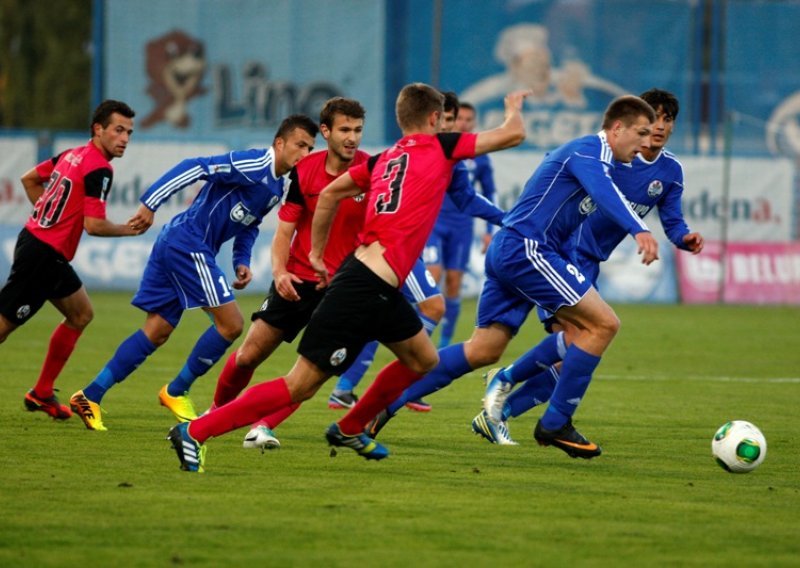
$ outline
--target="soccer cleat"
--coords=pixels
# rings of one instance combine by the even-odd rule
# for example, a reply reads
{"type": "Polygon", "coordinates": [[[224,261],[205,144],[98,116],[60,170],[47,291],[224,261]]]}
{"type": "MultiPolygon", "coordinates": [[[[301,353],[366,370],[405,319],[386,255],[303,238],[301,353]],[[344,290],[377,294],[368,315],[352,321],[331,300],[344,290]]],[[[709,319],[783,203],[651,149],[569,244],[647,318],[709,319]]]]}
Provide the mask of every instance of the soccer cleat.
{"type": "Polygon", "coordinates": [[[404,406],[411,410],[419,412],[428,412],[433,408],[430,404],[420,398],[415,400],[406,402],[404,406]]]}
{"type": "Polygon", "coordinates": [[[488,415],[484,409],[472,420],[472,428],[474,433],[480,435],[492,443],[500,445],[519,445],[510,436],[506,421],[495,423],[488,419],[488,415]]]}
{"type": "Polygon", "coordinates": [[[176,452],[181,464],[181,470],[200,473],[204,472],[204,466],[206,450],[206,446],[197,442],[188,432],[189,422],[184,422],[178,424],[171,429],[167,437],[176,452]]]}
{"type": "Polygon", "coordinates": [[[533,435],[536,440],[540,445],[545,446],[553,445],[565,452],[571,457],[575,458],[577,457],[588,459],[601,455],[602,449],[597,445],[589,441],[574,428],[570,419],[564,426],[557,430],[548,430],[543,427],[540,419],[537,423],[533,435]]]}
{"type": "Polygon", "coordinates": [[[388,409],[383,409],[369,422],[365,431],[365,433],[374,439],[383,428],[394,415],[389,413],[388,409]]]}
{"type": "Polygon", "coordinates": [[[261,449],[262,453],[266,450],[278,449],[281,445],[278,439],[270,428],[264,425],[258,425],[250,430],[246,435],[243,442],[243,447],[247,449],[261,449]]]}
{"type": "Polygon", "coordinates": [[[353,407],[358,400],[358,396],[351,391],[336,394],[335,392],[331,394],[328,400],[328,407],[331,409],[349,409],[353,407]]]}
{"type": "Polygon", "coordinates": [[[355,451],[368,460],[380,460],[386,458],[389,454],[388,449],[363,433],[351,436],[342,433],[337,423],[333,423],[326,431],[325,436],[330,445],[340,447],[347,447],[355,451]]]}
{"type": "Polygon", "coordinates": [[[107,430],[102,421],[100,405],[86,398],[82,390],[74,393],[70,399],[70,404],[72,411],[80,417],[88,430],[105,431],[107,430]]]}
{"type": "Polygon", "coordinates": [[[27,410],[32,412],[38,410],[46,413],[54,419],[61,420],[66,420],[72,416],[72,412],[68,406],[61,404],[55,395],[45,398],[40,398],[32,388],[26,394],[24,398],[24,404],[27,410]]]}
{"type": "Polygon", "coordinates": [[[164,385],[160,391],[158,396],[160,404],[170,410],[178,422],[187,422],[193,420],[198,417],[195,410],[191,399],[186,395],[174,397],[168,394],[167,385],[164,385]]]}
{"type": "Polygon", "coordinates": [[[496,368],[489,371],[485,376],[487,382],[487,386],[484,399],[483,398],[484,409],[487,414],[487,418],[496,423],[503,421],[503,410],[507,399],[514,385],[510,382],[504,380],[501,372],[504,368],[496,368]]]}

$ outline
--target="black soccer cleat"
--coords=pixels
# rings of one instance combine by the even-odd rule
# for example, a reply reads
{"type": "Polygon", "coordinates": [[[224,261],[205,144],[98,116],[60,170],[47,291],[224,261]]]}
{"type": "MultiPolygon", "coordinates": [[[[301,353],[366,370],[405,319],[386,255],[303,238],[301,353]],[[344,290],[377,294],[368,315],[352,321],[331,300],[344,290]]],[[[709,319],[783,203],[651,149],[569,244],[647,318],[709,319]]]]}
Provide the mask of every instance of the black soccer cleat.
{"type": "Polygon", "coordinates": [[[558,430],[549,430],[544,428],[541,423],[541,420],[537,422],[533,435],[536,441],[543,446],[547,446],[552,445],[565,452],[571,457],[589,459],[601,455],[602,451],[601,447],[589,441],[575,429],[570,418],[570,420],[558,430]]]}

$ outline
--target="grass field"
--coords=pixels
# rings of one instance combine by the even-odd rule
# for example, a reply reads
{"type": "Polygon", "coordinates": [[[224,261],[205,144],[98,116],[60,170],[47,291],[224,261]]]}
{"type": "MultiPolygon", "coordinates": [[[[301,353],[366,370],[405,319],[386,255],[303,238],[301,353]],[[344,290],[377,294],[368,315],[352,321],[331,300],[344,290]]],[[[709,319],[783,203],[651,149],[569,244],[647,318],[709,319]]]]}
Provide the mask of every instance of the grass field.
{"type": "MultiPolygon", "coordinates": [[[[595,566],[710,565],[793,566],[800,564],[800,421],[800,311],[796,308],[653,306],[616,306],[624,327],[602,363],[575,421],[581,431],[604,447],[604,455],[591,461],[572,460],[556,449],[538,447],[531,436],[540,408],[509,423],[517,447],[496,447],[471,434],[470,420],[480,410],[481,372],[473,372],[429,399],[435,408],[427,415],[403,411],[380,435],[393,454],[381,462],[367,462],[348,450],[331,457],[322,432],[340,413],[326,408],[328,386],[278,430],[283,449],[265,454],[240,448],[244,430],[210,441],[205,474],[184,474],[164,437],[174,420],[157,402],[157,391],[179,370],[200,330],[209,324],[201,313],[188,313],[170,341],[124,383],[111,390],[104,400],[106,432],[87,432],[78,418],[57,424],[42,414],[23,412],[22,397],[35,380],[57,314],[49,306],[0,347],[3,379],[0,383],[0,566],[287,566],[595,566]],[[731,475],[719,468],[710,456],[710,439],[718,426],[730,419],[746,419],[760,426],[770,444],[764,465],[749,475],[731,475]]],[[[121,341],[142,323],[144,317],[128,304],[129,294],[94,294],[96,315],[56,386],[63,401],[93,378],[121,341]]],[[[255,376],[263,380],[286,372],[294,360],[294,349],[284,346],[255,376]]],[[[542,336],[533,322],[514,341],[502,363],[508,363],[542,336]]],[[[211,402],[217,368],[196,384],[192,395],[199,409],[211,402]]],[[[468,335],[475,304],[467,304],[460,324],[461,337],[468,335]]],[[[244,314],[256,309],[261,297],[245,295],[240,301],[244,314]]],[[[381,349],[378,363],[389,361],[381,349]]]]}

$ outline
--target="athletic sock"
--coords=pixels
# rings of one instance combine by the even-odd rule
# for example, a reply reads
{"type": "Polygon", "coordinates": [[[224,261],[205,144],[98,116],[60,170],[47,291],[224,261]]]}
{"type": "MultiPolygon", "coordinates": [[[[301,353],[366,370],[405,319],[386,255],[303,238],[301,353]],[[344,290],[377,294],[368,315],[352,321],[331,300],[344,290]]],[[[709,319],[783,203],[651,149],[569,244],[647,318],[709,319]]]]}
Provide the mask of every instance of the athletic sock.
{"type": "Polygon", "coordinates": [[[238,350],[234,350],[226,362],[218,379],[213,401],[217,407],[221,406],[234,399],[247,387],[254,373],[254,369],[240,367],[236,365],[236,359],[238,350]]]}
{"type": "Polygon", "coordinates": [[[555,366],[554,365],[522,383],[508,398],[503,410],[503,420],[508,419],[510,417],[516,417],[526,412],[532,408],[548,401],[551,396],[559,377],[559,373],[555,366]]]}
{"type": "Polygon", "coordinates": [[[412,371],[403,365],[396,359],[379,372],[375,380],[358,402],[338,423],[342,432],[348,434],[354,434],[361,433],[369,421],[373,419],[380,411],[384,409],[394,400],[412,383],[420,379],[421,375],[412,371]]]}
{"type": "Polygon", "coordinates": [[[33,389],[36,395],[43,399],[51,397],[54,393],[53,388],[54,383],[73,351],[82,331],[70,327],[61,322],[54,330],[50,338],[48,350],[38,379],[33,389]]]}
{"type": "Polygon", "coordinates": [[[300,407],[301,403],[292,403],[269,415],[262,418],[258,423],[262,424],[271,429],[275,429],[276,428],[287,419],[300,407]]]}
{"type": "Polygon", "coordinates": [[[573,344],[567,349],[558,381],[551,397],[549,405],[541,418],[542,426],[549,430],[556,430],[560,428],[572,417],[588,387],[594,371],[602,359],[585,351],[573,344]]]}
{"type": "Polygon", "coordinates": [[[538,374],[564,358],[566,351],[563,336],[563,331],[546,337],[537,345],[522,355],[504,370],[504,378],[515,384],[526,380],[538,374]]]}
{"type": "Polygon", "coordinates": [[[359,383],[372,363],[379,345],[378,341],[372,341],[365,346],[351,365],[340,377],[334,389],[334,393],[341,394],[351,392],[359,383]]]}
{"type": "Polygon", "coordinates": [[[274,380],[258,384],[248,389],[238,398],[192,421],[188,427],[190,435],[201,444],[211,437],[219,436],[238,428],[249,425],[263,417],[292,404],[291,397],[285,378],[281,377],[274,380]]]}
{"type": "Polygon", "coordinates": [[[439,348],[443,348],[449,346],[452,340],[461,308],[461,301],[459,297],[454,298],[445,298],[445,313],[441,323],[441,333],[440,337],[439,348]]]}
{"type": "Polygon", "coordinates": [[[388,406],[389,413],[394,414],[408,402],[418,400],[445,387],[458,378],[473,369],[466,359],[463,342],[439,350],[439,363],[435,368],[413,384],[388,406]]]}
{"type": "Polygon", "coordinates": [[[188,358],[186,363],[176,378],[167,386],[167,393],[171,396],[182,396],[186,394],[195,380],[206,373],[224,354],[232,342],[221,335],[216,327],[212,325],[200,336],[188,358]]]}
{"type": "Polygon", "coordinates": [[[432,335],[433,332],[438,324],[438,321],[431,318],[427,316],[418,310],[417,311],[418,315],[428,336],[432,335]]]}
{"type": "Polygon", "coordinates": [[[148,339],[143,330],[139,329],[120,344],[112,358],[89,385],[83,389],[84,395],[93,402],[99,403],[107,391],[115,384],[123,381],[151,354],[156,350],[157,346],[148,339]]]}

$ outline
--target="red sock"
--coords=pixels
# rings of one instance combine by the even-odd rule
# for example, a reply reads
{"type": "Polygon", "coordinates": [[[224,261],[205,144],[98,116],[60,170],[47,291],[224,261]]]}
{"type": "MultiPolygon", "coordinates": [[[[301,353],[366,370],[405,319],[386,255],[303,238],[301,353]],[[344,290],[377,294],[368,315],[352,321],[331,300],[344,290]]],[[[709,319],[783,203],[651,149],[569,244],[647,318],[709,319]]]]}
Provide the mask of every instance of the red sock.
{"type": "Polygon", "coordinates": [[[55,329],[51,336],[49,346],[40,375],[34,389],[37,396],[41,398],[47,398],[53,396],[53,386],[56,379],[62,370],[74,349],[82,330],[78,330],[61,323],[55,329]]]}
{"type": "Polygon", "coordinates": [[[238,428],[251,424],[262,417],[273,413],[292,403],[291,396],[284,378],[280,377],[274,380],[258,384],[248,389],[238,398],[192,421],[189,427],[189,433],[196,440],[201,443],[211,437],[219,436],[238,428]]]}
{"type": "Polygon", "coordinates": [[[264,417],[253,425],[264,425],[271,429],[275,429],[295,412],[299,408],[301,403],[293,403],[285,407],[264,417]]]}
{"type": "Polygon", "coordinates": [[[338,423],[342,432],[349,435],[354,435],[362,432],[366,426],[376,415],[399,397],[405,389],[423,376],[410,370],[396,360],[380,371],[372,384],[356,404],[338,423]]]}
{"type": "Polygon", "coordinates": [[[217,407],[222,406],[228,402],[235,399],[248,385],[254,373],[254,369],[241,368],[236,365],[237,348],[228,358],[218,379],[216,390],[214,396],[214,403],[217,407]]]}

